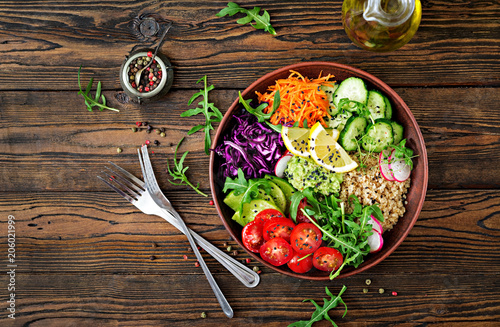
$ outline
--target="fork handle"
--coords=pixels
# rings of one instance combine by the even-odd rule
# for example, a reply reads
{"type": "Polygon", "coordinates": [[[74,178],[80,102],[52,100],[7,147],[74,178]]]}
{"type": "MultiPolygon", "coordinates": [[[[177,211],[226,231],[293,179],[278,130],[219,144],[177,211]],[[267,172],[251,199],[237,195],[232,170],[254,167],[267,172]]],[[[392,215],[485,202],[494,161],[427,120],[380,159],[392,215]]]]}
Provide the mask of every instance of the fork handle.
{"type": "MultiPolygon", "coordinates": [[[[188,228],[188,229],[195,240],[202,248],[220,263],[239,280],[247,287],[252,288],[257,286],[260,281],[260,276],[255,272],[239,262],[225,253],[192,230],[188,228]]],[[[166,210],[159,210],[157,214],[182,232],[184,233],[178,222],[177,218],[171,215],[166,210]]]]}

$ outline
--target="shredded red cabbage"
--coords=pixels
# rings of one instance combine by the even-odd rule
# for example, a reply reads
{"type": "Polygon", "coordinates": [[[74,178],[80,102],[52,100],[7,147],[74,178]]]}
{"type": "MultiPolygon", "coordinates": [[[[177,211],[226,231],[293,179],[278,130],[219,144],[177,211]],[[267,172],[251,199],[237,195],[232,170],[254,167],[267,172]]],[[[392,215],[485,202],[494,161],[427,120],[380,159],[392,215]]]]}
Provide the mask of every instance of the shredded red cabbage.
{"type": "Polygon", "coordinates": [[[218,146],[215,150],[217,154],[223,157],[223,162],[220,167],[220,172],[223,177],[236,177],[238,168],[241,168],[245,175],[245,178],[259,178],[274,172],[274,168],[277,162],[284,153],[284,145],[280,135],[262,123],[259,123],[254,115],[245,112],[239,116],[232,116],[238,121],[228,134],[224,136],[223,143],[218,146]]]}

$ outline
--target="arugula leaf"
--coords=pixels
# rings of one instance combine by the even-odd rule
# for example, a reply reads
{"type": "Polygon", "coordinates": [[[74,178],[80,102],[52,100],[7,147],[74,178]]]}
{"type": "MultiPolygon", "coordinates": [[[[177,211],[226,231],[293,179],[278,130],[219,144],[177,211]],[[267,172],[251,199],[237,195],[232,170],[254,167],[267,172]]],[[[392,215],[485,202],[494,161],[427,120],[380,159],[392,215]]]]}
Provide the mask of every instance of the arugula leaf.
{"type": "Polygon", "coordinates": [[[193,134],[203,129],[205,136],[205,153],[209,156],[209,150],[211,146],[211,140],[210,131],[214,129],[211,123],[219,122],[222,120],[223,116],[219,109],[213,105],[215,103],[208,103],[208,93],[215,88],[213,85],[207,87],[207,75],[201,78],[196,82],[198,83],[202,81],[204,82],[204,89],[196,93],[192,96],[188,102],[188,105],[191,105],[198,97],[202,96],[204,98],[198,103],[199,107],[193,109],[189,109],[185,111],[181,114],[181,117],[190,117],[201,113],[205,114],[206,123],[195,126],[188,131],[188,135],[193,134]]]}
{"type": "Polygon", "coordinates": [[[313,323],[320,321],[324,319],[332,323],[332,325],[337,327],[334,321],[330,318],[329,313],[330,310],[338,306],[339,303],[343,304],[345,308],[342,318],[344,318],[347,313],[347,306],[341,297],[347,288],[344,284],[342,288],[336,297],[331,293],[327,287],[325,287],[325,293],[330,296],[330,300],[323,298],[324,303],[322,308],[315,301],[311,299],[307,299],[302,302],[309,301],[314,305],[316,309],[313,313],[310,320],[306,321],[298,321],[287,326],[289,327],[309,327],[313,325],[313,323]]]}
{"type": "Polygon", "coordinates": [[[227,177],[224,184],[223,193],[225,193],[230,189],[235,189],[235,195],[239,195],[243,194],[242,198],[239,205],[238,211],[240,215],[242,215],[243,207],[244,203],[250,203],[252,200],[257,198],[259,192],[259,188],[264,190],[269,194],[271,190],[271,185],[267,179],[262,178],[252,179],[246,180],[243,172],[241,168],[238,168],[238,177],[234,179],[227,177]]]}
{"type": "Polygon", "coordinates": [[[416,157],[417,156],[413,156],[413,150],[410,149],[405,146],[407,139],[402,139],[398,145],[393,145],[389,146],[391,147],[395,150],[394,153],[394,158],[397,159],[404,159],[405,163],[410,166],[411,169],[413,169],[413,163],[412,158],[416,157]]]}
{"type": "Polygon", "coordinates": [[[275,94],[274,98],[272,111],[269,113],[264,113],[263,110],[268,107],[268,103],[263,102],[265,103],[260,104],[257,108],[254,108],[250,106],[251,99],[245,100],[243,98],[241,92],[239,92],[239,101],[247,111],[257,117],[259,123],[260,122],[261,123],[269,119],[274,113],[279,106],[280,104],[280,98],[279,89],[275,94]]]}
{"type": "Polygon", "coordinates": [[[227,7],[222,9],[220,12],[215,15],[218,17],[223,17],[227,15],[232,16],[238,13],[242,13],[248,16],[241,18],[237,20],[237,23],[242,25],[253,22],[254,20],[255,24],[250,24],[256,29],[263,29],[268,32],[272,35],[277,35],[274,29],[270,23],[270,16],[268,12],[264,10],[262,15],[259,15],[261,8],[259,7],[254,7],[253,9],[249,10],[241,7],[237,4],[233,2],[228,2],[227,7]]]}
{"type": "Polygon", "coordinates": [[[199,194],[207,197],[208,195],[199,190],[199,182],[196,187],[190,182],[185,174],[189,167],[183,167],[183,164],[189,152],[188,150],[184,153],[179,161],[177,161],[177,155],[178,149],[184,138],[182,138],[177,145],[174,154],[174,168],[175,169],[171,170],[167,158],[167,169],[168,173],[172,176],[174,180],[180,180],[180,182],[176,183],[170,180],[168,181],[174,185],[188,185],[199,194]]]}
{"type": "Polygon", "coordinates": [[[80,74],[82,66],[80,66],[78,70],[77,80],[78,80],[79,91],[78,94],[83,96],[88,111],[93,111],[93,108],[96,107],[101,111],[105,109],[118,112],[120,111],[117,109],[106,106],[106,99],[102,92],[102,85],[100,81],[98,82],[96,90],[95,99],[90,96],[90,92],[93,85],[94,78],[91,78],[87,86],[85,91],[82,90],[80,79],[80,74]],[[102,103],[98,103],[101,98],[102,103]]]}

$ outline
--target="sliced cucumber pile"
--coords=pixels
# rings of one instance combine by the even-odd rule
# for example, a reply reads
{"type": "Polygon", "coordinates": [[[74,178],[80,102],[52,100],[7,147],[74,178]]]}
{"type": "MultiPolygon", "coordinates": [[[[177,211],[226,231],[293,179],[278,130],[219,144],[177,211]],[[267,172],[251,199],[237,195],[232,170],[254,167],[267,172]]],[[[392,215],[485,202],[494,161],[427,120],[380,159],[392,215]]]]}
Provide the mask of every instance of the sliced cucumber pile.
{"type": "Polygon", "coordinates": [[[403,138],[403,126],[399,123],[391,119],[393,115],[392,106],[389,99],[378,90],[368,90],[365,82],[360,78],[354,77],[350,77],[341,82],[338,86],[326,87],[324,89],[330,104],[329,112],[332,116],[328,122],[330,127],[338,129],[341,133],[339,137],[339,142],[346,151],[353,151],[357,149],[359,143],[365,151],[375,152],[379,152],[388,146],[394,144],[398,144],[403,138]]]}

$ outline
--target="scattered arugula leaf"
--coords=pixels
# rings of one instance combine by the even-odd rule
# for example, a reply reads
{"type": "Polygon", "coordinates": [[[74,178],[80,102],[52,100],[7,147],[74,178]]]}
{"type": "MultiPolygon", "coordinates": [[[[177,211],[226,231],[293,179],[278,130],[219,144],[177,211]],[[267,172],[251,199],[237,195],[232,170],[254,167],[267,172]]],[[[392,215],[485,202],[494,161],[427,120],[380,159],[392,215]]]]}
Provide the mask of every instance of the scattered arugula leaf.
{"type": "Polygon", "coordinates": [[[203,129],[205,134],[205,153],[209,156],[209,150],[211,146],[211,140],[210,131],[214,129],[211,123],[219,122],[222,120],[223,116],[219,109],[213,105],[215,103],[208,103],[208,92],[214,89],[213,85],[207,87],[207,75],[201,78],[196,82],[198,83],[202,81],[204,82],[204,89],[196,93],[192,96],[188,102],[188,105],[191,105],[199,96],[203,96],[203,100],[198,103],[199,107],[193,109],[189,109],[182,113],[180,117],[190,117],[202,113],[204,114],[206,119],[205,124],[202,124],[195,126],[188,131],[188,136],[203,129]]]}
{"type": "Polygon", "coordinates": [[[272,187],[268,180],[263,178],[259,178],[246,180],[243,170],[240,168],[238,168],[238,177],[234,179],[227,177],[224,184],[223,193],[226,193],[228,190],[233,189],[235,190],[235,195],[239,195],[244,194],[240,202],[238,211],[241,216],[243,209],[243,205],[246,203],[250,203],[252,199],[257,198],[258,192],[260,188],[264,190],[268,193],[270,193],[272,187]]]}
{"type": "Polygon", "coordinates": [[[310,301],[314,305],[316,309],[313,313],[310,320],[306,321],[298,321],[287,326],[289,327],[309,327],[313,325],[313,323],[320,321],[324,319],[332,323],[332,325],[338,327],[334,321],[330,317],[328,311],[338,306],[339,303],[343,304],[345,308],[342,318],[344,318],[347,313],[347,306],[341,297],[347,288],[344,284],[342,288],[336,297],[331,293],[327,287],[325,287],[325,291],[328,296],[330,296],[330,300],[323,298],[324,303],[322,308],[314,300],[310,299],[303,300],[303,302],[310,301]]]}
{"type": "Polygon", "coordinates": [[[223,17],[227,15],[232,16],[238,13],[242,13],[248,16],[241,18],[237,20],[237,23],[242,25],[253,22],[254,20],[255,24],[250,24],[256,29],[263,29],[268,32],[272,35],[277,35],[275,30],[270,23],[270,17],[269,13],[265,9],[262,15],[259,15],[261,8],[259,7],[254,7],[253,9],[249,10],[241,7],[237,4],[233,2],[228,2],[227,7],[222,9],[219,13],[216,14],[217,17],[223,17]]]}
{"type": "Polygon", "coordinates": [[[196,187],[190,182],[185,174],[189,167],[183,167],[184,160],[189,152],[190,151],[186,151],[177,163],[177,155],[178,149],[184,138],[182,138],[177,145],[174,154],[174,168],[175,169],[171,170],[167,158],[167,169],[168,173],[172,176],[174,180],[180,180],[180,182],[176,183],[170,180],[168,181],[174,185],[188,185],[199,194],[208,197],[208,195],[204,193],[199,190],[199,182],[196,187]]]}
{"type": "Polygon", "coordinates": [[[93,111],[92,109],[97,106],[101,112],[105,109],[118,112],[120,110],[106,106],[106,99],[101,90],[102,86],[100,81],[98,81],[96,91],[95,98],[90,96],[91,87],[92,89],[94,79],[91,78],[87,86],[85,91],[82,90],[80,79],[80,74],[82,66],[80,66],[78,70],[78,80],[79,90],[78,94],[83,96],[85,103],[87,107],[88,111],[93,111]],[[101,99],[102,103],[99,102],[101,99]]]}

